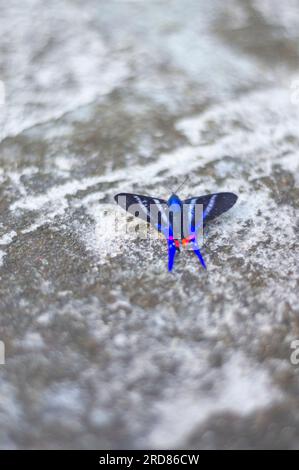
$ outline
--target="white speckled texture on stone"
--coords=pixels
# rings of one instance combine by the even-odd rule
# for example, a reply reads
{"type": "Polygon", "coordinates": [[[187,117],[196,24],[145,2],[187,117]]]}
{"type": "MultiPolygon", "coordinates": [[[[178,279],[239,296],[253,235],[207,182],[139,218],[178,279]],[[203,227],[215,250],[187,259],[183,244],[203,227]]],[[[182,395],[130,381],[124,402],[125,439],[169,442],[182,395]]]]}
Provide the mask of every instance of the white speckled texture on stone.
{"type": "Polygon", "coordinates": [[[98,0],[54,1],[46,5],[40,0],[10,1],[0,8],[0,78],[5,90],[5,102],[0,104],[0,340],[5,343],[5,365],[0,365],[0,448],[107,448],[299,448],[299,369],[290,362],[292,340],[299,338],[298,296],[299,118],[299,5],[293,1],[218,0],[110,1],[98,0]],[[209,270],[204,273],[195,257],[186,250],[179,255],[173,273],[168,274],[165,242],[161,238],[150,242],[115,233],[114,217],[104,212],[116,193],[127,191],[168,197],[167,187],[180,183],[188,173],[190,179],[181,192],[182,198],[217,191],[233,191],[240,197],[234,208],[208,226],[203,252],[209,270]]]}

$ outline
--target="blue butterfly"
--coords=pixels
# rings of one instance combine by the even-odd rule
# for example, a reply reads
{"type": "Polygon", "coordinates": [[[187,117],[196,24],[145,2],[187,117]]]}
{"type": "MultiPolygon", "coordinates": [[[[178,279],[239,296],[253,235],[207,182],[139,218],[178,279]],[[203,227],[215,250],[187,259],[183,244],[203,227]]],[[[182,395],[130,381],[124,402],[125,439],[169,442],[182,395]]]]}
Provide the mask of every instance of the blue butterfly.
{"type": "Polygon", "coordinates": [[[163,199],[136,194],[128,193],[119,193],[114,198],[117,203],[125,210],[131,214],[153,225],[157,230],[165,235],[168,245],[168,270],[172,271],[176,254],[180,249],[180,240],[183,246],[191,244],[193,250],[205,270],[207,268],[198,244],[197,235],[200,226],[204,227],[207,222],[217,217],[231,208],[237,202],[237,197],[234,193],[224,192],[195,197],[185,200],[181,200],[177,194],[178,189],[173,192],[167,201],[163,199]],[[179,219],[179,234],[177,229],[175,230],[174,216],[179,219]],[[198,207],[202,208],[200,217],[196,216],[198,207]]]}

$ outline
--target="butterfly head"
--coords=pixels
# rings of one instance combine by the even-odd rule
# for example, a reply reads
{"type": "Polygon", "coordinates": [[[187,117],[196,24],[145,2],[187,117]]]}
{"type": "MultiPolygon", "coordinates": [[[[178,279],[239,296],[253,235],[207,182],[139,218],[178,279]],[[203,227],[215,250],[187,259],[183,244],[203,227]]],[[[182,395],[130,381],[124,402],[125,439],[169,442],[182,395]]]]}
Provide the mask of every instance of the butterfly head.
{"type": "Polygon", "coordinates": [[[182,205],[182,201],[180,199],[177,195],[173,193],[169,198],[167,202],[168,206],[172,208],[174,211],[177,207],[178,210],[180,210],[182,205]]]}

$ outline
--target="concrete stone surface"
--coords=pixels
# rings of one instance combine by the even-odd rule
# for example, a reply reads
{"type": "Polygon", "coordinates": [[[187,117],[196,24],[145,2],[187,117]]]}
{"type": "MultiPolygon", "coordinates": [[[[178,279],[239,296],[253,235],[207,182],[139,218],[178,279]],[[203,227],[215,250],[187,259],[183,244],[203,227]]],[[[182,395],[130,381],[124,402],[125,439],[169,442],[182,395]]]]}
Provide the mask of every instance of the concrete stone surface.
{"type": "Polygon", "coordinates": [[[1,4],[0,27],[0,137],[0,338],[5,347],[5,364],[0,366],[0,446],[4,449],[229,448],[299,448],[299,375],[295,340],[299,338],[298,276],[299,34],[299,6],[297,1],[235,0],[148,0],[56,0],[46,3],[41,0],[9,1],[1,4]],[[202,251],[209,269],[205,273],[189,251],[180,253],[173,273],[168,274],[166,245],[162,238],[151,242],[117,234],[112,217],[104,211],[117,192],[128,191],[168,198],[168,186],[179,184],[187,174],[190,178],[180,193],[182,198],[218,191],[233,191],[240,197],[233,209],[209,225],[202,251]]]}

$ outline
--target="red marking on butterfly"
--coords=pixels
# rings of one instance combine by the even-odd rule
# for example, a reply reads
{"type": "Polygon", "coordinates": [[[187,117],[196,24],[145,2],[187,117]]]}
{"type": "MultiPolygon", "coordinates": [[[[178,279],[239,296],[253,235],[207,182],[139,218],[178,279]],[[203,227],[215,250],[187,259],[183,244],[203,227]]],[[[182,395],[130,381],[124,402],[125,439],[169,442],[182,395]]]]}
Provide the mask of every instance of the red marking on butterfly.
{"type": "Polygon", "coordinates": [[[191,241],[195,240],[195,236],[193,235],[188,236],[187,238],[183,238],[182,241],[182,245],[184,246],[191,242],[191,241]]]}

